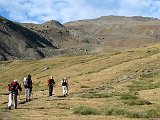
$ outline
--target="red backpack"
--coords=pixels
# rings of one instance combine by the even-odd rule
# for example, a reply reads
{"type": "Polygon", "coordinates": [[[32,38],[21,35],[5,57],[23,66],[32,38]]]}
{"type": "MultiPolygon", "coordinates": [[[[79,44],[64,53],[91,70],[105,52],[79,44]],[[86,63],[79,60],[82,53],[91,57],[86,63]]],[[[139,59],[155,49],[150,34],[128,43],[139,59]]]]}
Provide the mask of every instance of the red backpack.
{"type": "Polygon", "coordinates": [[[13,91],[13,92],[18,90],[18,86],[17,82],[11,82],[9,86],[9,91],[13,91]]]}

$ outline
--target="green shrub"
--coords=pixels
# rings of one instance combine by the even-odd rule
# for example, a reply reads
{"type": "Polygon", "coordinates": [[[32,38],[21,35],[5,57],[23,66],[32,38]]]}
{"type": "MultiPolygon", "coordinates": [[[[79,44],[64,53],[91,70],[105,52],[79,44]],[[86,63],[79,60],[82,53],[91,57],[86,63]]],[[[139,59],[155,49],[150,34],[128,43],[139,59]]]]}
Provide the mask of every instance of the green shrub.
{"type": "MultiPolygon", "coordinates": [[[[142,113],[138,112],[128,112],[124,115],[127,117],[132,118],[144,118],[144,115],[142,113]]],[[[146,117],[145,116],[145,118],[146,118],[146,117]]]]}
{"type": "Polygon", "coordinates": [[[74,112],[75,114],[84,115],[104,115],[108,116],[115,115],[120,115],[130,118],[159,118],[160,116],[160,107],[156,108],[157,109],[152,109],[145,111],[138,111],[140,112],[136,111],[137,112],[133,111],[128,111],[124,109],[118,108],[105,108],[101,110],[98,110],[90,107],[84,106],[80,106],[76,108],[75,107],[74,112]]]}
{"type": "Polygon", "coordinates": [[[99,111],[93,108],[86,106],[80,106],[76,108],[75,107],[74,112],[75,114],[86,115],[96,115],[100,114],[99,111]]]}
{"type": "Polygon", "coordinates": [[[82,94],[81,97],[84,98],[107,98],[112,96],[107,93],[85,93],[87,94],[82,94]]]}
{"type": "Polygon", "coordinates": [[[160,107],[157,107],[159,108],[149,110],[146,112],[148,116],[154,118],[155,117],[159,117],[160,119],[160,107]]]}
{"type": "Polygon", "coordinates": [[[124,116],[131,118],[159,118],[160,116],[160,109],[158,108],[154,109],[151,109],[147,111],[137,112],[129,112],[124,116]]]}
{"type": "Polygon", "coordinates": [[[158,75],[158,73],[143,73],[142,75],[141,73],[141,78],[150,78],[154,77],[158,75]]]}
{"type": "Polygon", "coordinates": [[[129,93],[125,93],[127,94],[123,94],[121,97],[121,99],[125,100],[130,99],[138,99],[138,97],[129,93]]]}
{"type": "Polygon", "coordinates": [[[107,115],[125,115],[126,113],[127,112],[123,109],[121,109],[117,108],[119,109],[113,108],[105,108],[107,109],[103,109],[101,112],[102,114],[107,115]]]}
{"type": "Polygon", "coordinates": [[[81,86],[81,88],[89,88],[89,86],[81,86]]]}
{"type": "Polygon", "coordinates": [[[125,100],[124,103],[128,105],[132,105],[130,106],[135,105],[148,105],[153,104],[148,101],[139,99],[131,99],[129,100],[125,100]]]}
{"type": "Polygon", "coordinates": [[[145,82],[142,84],[133,84],[129,86],[128,86],[130,91],[134,91],[147,90],[151,89],[160,88],[160,82],[156,83],[145,83],[145,82]]]}

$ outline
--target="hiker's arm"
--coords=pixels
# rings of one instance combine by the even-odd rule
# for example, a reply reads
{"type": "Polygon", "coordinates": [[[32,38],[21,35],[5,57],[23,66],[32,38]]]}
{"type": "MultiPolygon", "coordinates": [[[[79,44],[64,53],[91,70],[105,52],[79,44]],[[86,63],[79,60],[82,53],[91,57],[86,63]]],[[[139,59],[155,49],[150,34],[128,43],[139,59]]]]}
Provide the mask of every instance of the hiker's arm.
{"type": "Polygon", "coordinates": [[[18,88],[21,92],[22,90],[22,89],[20,85],[18,85],[18,88]]]}
{"type": "Polygon", "coordinates": [[[30,81],[31,83],[31,89],[33,87],[32,84],[32,80],[30,81]]]}
{"type": "Polygon", "coordinates": [[[54,86],[55,82],[53,79],[53,84],[54,86]]]}

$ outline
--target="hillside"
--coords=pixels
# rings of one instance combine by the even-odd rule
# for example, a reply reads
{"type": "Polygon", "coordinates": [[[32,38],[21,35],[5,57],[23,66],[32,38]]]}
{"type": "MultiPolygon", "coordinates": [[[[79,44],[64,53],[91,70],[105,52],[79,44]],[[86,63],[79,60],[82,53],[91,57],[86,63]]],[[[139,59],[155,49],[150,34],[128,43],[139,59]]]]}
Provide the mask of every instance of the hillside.
{"type": "Polygon", "coordinates": [[[111,46],[115,48],[121,47],[125,49],[126,48],[136,47],[141,46],[145,44],[155,42],[159,42],[160,38],[159,37],[160,33],[159,32],[159,27],[160,29],[159,23],[160,23],[159,19],[152,18],[146,17],[137,16],[133,17],[115,16],[104,16],[96,19],[86,20],[81,20],[73,22],[66,23],[63,25],[73,30],[74,31],[80,31],[78,32],[78,36],[84,35],[82,36],[84,37],[79,37],[79,39],[85,42],[98,44],[103,47],[106,46],[111,46]]]}
{"type": "Polygon", "coordinates": [[[57,21],[53,20],[47,21],[41,24],[25,23],[19,23],[8,20],[0,16],[0,60],[26,59],[38,59],[51,57],[56,56],[66,56],[94,54],[99,54],[114,53],[114,52],[126,50],[131,48],[135,48],[159,42],[160,40],[160,28],[159,23],[160,25],[160,20],[155,18],[151,18],[138,16],[133,17],[113,16],[105,16],[95,19],[74,21],[63,24],[63,25],[57,21]]]}
{"type": "Polygon", "coordinates": [[[152,45],[110,54],[104,54],[63,57],[51,58],[40,60],[21,60],[1,62],[0,73],[1,86],[0,90],[3,94],[0,101],[1,109],[0,113],[1,119],[22,119],[27,120],[31,119],[35,120],[40,119],[52,119],[57,120],[62,119],[73,120],[77,119],[90,120],[98,120],[96,119],[107,120],[113,119],[118,120],[130,120],[149,119],[158,120],[160,117],[160,79],[160,43],[152,45]],[[34,86],[32,102],[28,103],[24,103],[24,94],[22,91],[20,98],[21,100],[17,110],[12,110],[10,111],[6,109],[8,96],[4,95],[8,91],[4,89],[10,80],[17,79],[21,82],[28,73],[32,75],[34,86]],[[54,97],[48,97],[46,81],[52,74],[56,82],[54,93],[55,91],[54,97]],[[60,83],[61,79],[66,76],[69,78],[69,96],[65,97],[60,96],[62,95],[60,83]]]}
{"type": "Polygon", "coordinates": [[[45,57],[45,49],[51,49],[53,50],[58,48],[55,46],[49,41],[45,38],[40,36],[34,32],[22,26],[18,23],[13,22],[1,17],[0,20],[0,56],[0,60],[6,60],[19,59],[23,59],[27,58],[30,59],[34,58],[36,59],[40,59],[45,57]]]}

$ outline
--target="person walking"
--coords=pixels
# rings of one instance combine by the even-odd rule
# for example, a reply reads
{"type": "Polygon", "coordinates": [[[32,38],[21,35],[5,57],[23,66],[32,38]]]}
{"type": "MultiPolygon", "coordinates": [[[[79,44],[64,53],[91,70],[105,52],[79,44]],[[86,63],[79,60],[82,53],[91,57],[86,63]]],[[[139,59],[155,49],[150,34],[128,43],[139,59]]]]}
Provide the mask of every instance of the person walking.
{"type": "Polygon", "coordinates": [[[9,85],[8,83],[9,96],[8,109],[11,110],[12,104],[13,101],[14,103],[14,107],[16,110],[17,106],[17,102],[18,90],[21,91],[22,91],[22,89],[18,82],[18,80],[16,80],[12,81],[9,85]]]}
{"type": "Polygon", "coordinates": [[[66,91],[66,95],[68,95],[69,88],[68,87],[69,85],[67,77],[64,77],[64,79],[66,82],[66,86],[67,90],[66,91]]]}
{"type": "Polygon", "coordinates": [[[50,76],[52,77],[48,80],[47,81],[49,92],[49,96],[52,96],[53,91],[53,87],[55,83],[54,78],[53,80],[53,76],[50,76]]]}
{"type": "Polygon", "coordinates": [[[61,81],[62,89],[62,93],[64,97],[66,97],[68,93],[68,92],[67,88],[68,90],[67,86],[68,88],[67,78],[66,77],[61,81]]]}
{"type": "Polygon", "coordinates": [[[32,81],[30,73],[28,76],[24,78],[23,84],[25,91],[25,100],[26,102],[30,102],[31,100],[32,86],[32,81]]]}

